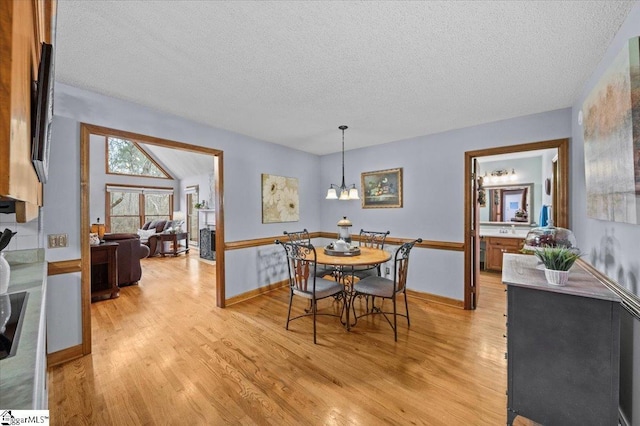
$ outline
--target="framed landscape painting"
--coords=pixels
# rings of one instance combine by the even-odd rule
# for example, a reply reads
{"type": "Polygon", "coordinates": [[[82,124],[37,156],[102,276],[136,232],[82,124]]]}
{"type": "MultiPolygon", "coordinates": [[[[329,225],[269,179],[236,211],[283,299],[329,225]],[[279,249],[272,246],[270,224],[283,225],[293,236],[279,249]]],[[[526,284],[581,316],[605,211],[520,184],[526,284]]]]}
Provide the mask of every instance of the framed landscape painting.
{"type": "Polygon", "coordinates": [[[299,205],[298,178],[293,178],[266,174],[262,174],[262,223],[270,223],[293,222],[299,221],[299,205]]]}
{"type": "Polygon", "coordinates": [[[361,173],[362,193],[363,191],[362,204],[362,208],[399,208],[403,207],[402,181],[402,168],[392,169],[361,173]]]}

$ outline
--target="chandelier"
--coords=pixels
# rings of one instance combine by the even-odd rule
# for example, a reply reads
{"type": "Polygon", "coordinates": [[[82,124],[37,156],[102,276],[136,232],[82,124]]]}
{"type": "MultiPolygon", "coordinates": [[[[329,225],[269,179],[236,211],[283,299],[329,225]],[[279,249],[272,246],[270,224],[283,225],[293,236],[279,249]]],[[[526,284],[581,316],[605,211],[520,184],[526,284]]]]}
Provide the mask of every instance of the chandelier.
{"type": "Polygon", "coordinates": [[[358,195],[358,191],[355,184],[352,184],[348,186],[345,185],[344,170],[344,131],[349,127],[345,125],[341,125],[339,128],[342,132],[342,181],[340,186],[331,183],[327,193],[326,199],[351,200],[355,200],[360,199],[358,195]]]}

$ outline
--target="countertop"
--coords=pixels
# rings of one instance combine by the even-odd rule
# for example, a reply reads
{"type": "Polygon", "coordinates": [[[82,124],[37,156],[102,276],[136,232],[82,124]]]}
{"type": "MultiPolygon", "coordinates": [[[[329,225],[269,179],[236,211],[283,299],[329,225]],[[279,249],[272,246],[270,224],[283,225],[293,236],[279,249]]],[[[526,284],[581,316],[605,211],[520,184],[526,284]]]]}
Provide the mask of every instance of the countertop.
{"type": "Polygon", "coordinates": [[[534,289],[565,294],[619,302],[620,298],[583,268],[576,264],[570,269],[569,279],[566,285],[562,286],[548,284],[545,275],[543,266],[534,255],[510,254],[504,254],[503,259],[502,281],[504,284],[530,288],[534,289]]]}
{"type": "Polygon", "coordinates": [[[11,357],[0,360],[0,407],[4,409],[33,409],[41,407],[34,407],[37,384],[37,365],[40,360],[38,354],[44,357],[44,349],[37,346],[45,340],[40,332],[44,333],[46,284],[47,264],[44,260],[44,251],[39,249],[10,252],[5,252],[5,256],[11,266],[10,279],[8,293],[28,291],[28,297],[16,354],[11,357]]]}
{"type": "Polygon", "coordinates": [[[489,237],[510,238],[525,239],[530,229],[520,229],[516,228],[514,233],[510,227],[505,230],[508,232],[500,232],[500,228],[490,228],[486,229],[481,227],[479,233],[481,237],[489,237]]]}

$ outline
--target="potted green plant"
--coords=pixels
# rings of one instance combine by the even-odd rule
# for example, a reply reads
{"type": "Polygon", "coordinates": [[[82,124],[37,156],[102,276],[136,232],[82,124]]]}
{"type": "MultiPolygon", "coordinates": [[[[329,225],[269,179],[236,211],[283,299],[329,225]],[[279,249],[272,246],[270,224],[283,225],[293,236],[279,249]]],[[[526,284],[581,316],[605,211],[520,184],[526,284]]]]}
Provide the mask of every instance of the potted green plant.
{"type": "Polygon", "coordinates": [[[557,247],[542,247],[535,250],[535,254],[538,259],[541,260],[545,267],[545,276],[548,283],[556,285],[565,285],[568,279],[569,270],[581,255],[579,251],[575,248],[557,247]]]}

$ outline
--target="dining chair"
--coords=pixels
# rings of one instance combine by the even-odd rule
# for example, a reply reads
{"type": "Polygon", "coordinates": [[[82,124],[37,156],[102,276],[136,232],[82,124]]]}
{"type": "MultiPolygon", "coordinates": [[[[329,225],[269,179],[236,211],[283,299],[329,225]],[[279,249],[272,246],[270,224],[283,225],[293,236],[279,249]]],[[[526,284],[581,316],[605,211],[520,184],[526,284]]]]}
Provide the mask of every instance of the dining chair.
{"type": "Polygon", "coordinates": [[[315,345],[317,343],[316,336],[316,316],[321,315],[334,316],[342,319],[342,310],[340,314],[320,313],[317,312],[317,301],[325,298],[332,297],[337,301],[343,300],[343,310],[344,308],[345,295],[343,285],[336,281],[322,278],[316,276],[316,250],[312,244],[304,244],[296,242],[284,242],[277,240],[274,242],[283,246],[287,259],[287,263],[289,275],[289,281],[290,297],[286,325],[285,329],[289,330],[289,322],[307,316],[313,316],[313,340],[315,345]],[[304,314],[291,318],[291,310],[294,295],[309,300],[310,304],[310,309],[304,311],[304,314]]]}
{"type": "Polygon", "coordinates": [[[409,256],[412,249],[416,243],[421,243],[423,239],[419,238],[416,240],[402,244],[395,253],[394,258],[394,268],[393,279],[377,276],[368,276],[357,282],[353,286],[353,290],[350,303],[352,307],[355,320],[354,325],[357,323],[357,319],[368,315],[377,314],[382,314],[390,325],[394,331],[394,340],[397,341],[397,316],[402,316],[407,318],[408,328],[410,325],[409,312],[406,291],[406,283],[409,261],[409,256]],[[355,311],[354,300],[358,296],[371,296],[384,299],[392,299],[393,312],[386,312],[379,308],[372,302],[371,310],[367,309],[364,314],[357,316],[355,311]],[[401,292],[404,296],[405,304],[405,314],[401,314],[397,312],[396,299],[401,292]],[[393,315],[393,324],[391,321],[387,315],[393,315]]]}
{"type": "MultiPolygon", "coordinates": [[[[292,243],[306,244],[307,245],[311,244],[310,234],[306,228],[301,231],[284,231],[283,234],[287,236],[292,243]]],[[[322,278],[327,275],[331,275],[336,277],[336,272],[334,268],[329,268],[321,264],[316,271],[316,276],[322,278]]]]}
{"type": "MultiPolygon", "coordinates": [[[[361,228],[359,236],[359,243],[360,247],[366,247],[380,249],[384,249],[384,246],[386,238],[390,233],[390,231],[381,232],[379,231],[366,231],[361,228]]],[[[381,264],[376,265],[356,267],[353,272],[354,276],[360,279],[370,276],[381,276],[381,264]]]]}
{"type": "Polygon", "coordinates": [[[300,231],[284,231],[283,234],[287,236],[292,243],[304,244],[308,245],[311,244],[310,235],[306,228],[300,231]]]}

